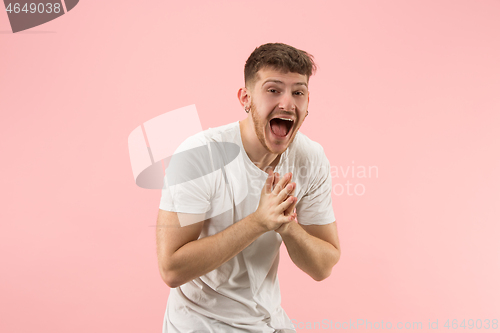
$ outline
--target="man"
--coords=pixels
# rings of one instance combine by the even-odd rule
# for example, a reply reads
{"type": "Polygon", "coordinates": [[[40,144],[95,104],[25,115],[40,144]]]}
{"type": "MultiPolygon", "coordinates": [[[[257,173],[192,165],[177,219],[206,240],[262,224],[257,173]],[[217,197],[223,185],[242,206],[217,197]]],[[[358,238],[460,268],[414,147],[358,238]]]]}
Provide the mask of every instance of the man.
{"type": "Polygon", "coordinates": [[[331,202],[331,180],[329,163],[321,146],[298,131],[308,113],[309,93],[308,88],[309,78],[316,68],[312,58],[308,53],[280,43],[260,45],[249,57],[245,66],[245,87],[238,90],[238,99],[248,115],[244,120],[205,131],[188,138],[175,153],[183,158],[172,159],[167,170],[157,223],[157,246],[159,267],[163,281],[171,287],[162,332],[176,333],[197,332],[295,332],[292,323],[282,308],[277,274],[280,244],[284,242],[292,261],[317,282],[327,278],[341,255],[335,219],[331,202]]]}

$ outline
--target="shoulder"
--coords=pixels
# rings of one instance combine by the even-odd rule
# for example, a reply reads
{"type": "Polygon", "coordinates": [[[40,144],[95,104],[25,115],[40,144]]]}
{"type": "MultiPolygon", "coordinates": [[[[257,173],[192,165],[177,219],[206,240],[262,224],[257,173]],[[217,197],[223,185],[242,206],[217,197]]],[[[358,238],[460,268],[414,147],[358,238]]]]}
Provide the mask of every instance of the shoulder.
{"type": "Polygon", "coordinates": [[[229,159],[234,159],[234,156],[238,155],[239,147],[232,139],[235,126],[235,123],[230,124],[214,128],[210,128],[190,136],[181,143],[168,163],[167,173],[170,182],[170,177],[181,176],[184,181],[187,174],[189,179],[194,179],[209,174],[222,165],[226,165],[229,159]]]}
{"type": "Polygon", "coordinates": [[[237,127],[238,123],[237,122],[205,130],[191,136],[185,139],[177,149],[176,153],[182,152],[187,150],[203,146],[205,146],[211,142],[232,142],[233,138],[237,132],[237,127]]]}
{"type": "Polygon", "coordinates": [[[328,162],[324,149],[321,144],[308,138],[306,135],[298,131],[293,143],[293,150],[295,158],[313,163],[328,162]]]}

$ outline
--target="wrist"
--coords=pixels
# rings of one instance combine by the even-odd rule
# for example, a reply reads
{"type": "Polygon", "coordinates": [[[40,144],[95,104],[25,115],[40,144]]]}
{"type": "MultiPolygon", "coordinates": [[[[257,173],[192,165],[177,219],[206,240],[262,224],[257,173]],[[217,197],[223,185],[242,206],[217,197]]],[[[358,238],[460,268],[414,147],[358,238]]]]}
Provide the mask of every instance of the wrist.
{"type": "Polygon", "coordinates": [[[261,222],[260,216],[255,212],[247,216],[248,220],[248,224],[252,229],[252,231],[259,235],[259,236],[270,230],[267,230],[265,225],[261,222]]]}
{"type": "Polygon", "coordinates": [[[276,230],[275,231],[281,235],[283,237],[289,237],[294,235],[297,231],[298,224],[295,220],[281,226],[281,227],[276,230]]]}

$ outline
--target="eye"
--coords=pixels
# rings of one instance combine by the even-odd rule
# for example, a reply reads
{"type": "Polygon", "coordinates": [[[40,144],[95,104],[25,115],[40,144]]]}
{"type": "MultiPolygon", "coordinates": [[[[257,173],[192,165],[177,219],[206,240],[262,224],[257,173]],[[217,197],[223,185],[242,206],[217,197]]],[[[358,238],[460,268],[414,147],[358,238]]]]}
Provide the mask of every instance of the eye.
{"type": "Polygon", "coordinates": [[[293,94],[299,95],[300,96],[305,94],[301,91],[297,91],[293,94]]]}
{"type": "Polygon", "coordinates": [[[267,90],[269,91],[267,92],[275,93],[279,92],[275,89],[271,88],[267,90]]]}

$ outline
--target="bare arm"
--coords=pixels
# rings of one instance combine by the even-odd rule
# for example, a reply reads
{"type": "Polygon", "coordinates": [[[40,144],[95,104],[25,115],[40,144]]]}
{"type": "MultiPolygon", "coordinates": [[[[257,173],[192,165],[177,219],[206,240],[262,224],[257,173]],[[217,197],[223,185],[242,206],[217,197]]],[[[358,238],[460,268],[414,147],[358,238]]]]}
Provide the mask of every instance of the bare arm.
{"type": "Polygon", "coordinates": [[[301,225],[297,223],[289,223],[280,233],[284,242],[291,259],[298,267],[313,278],[314,280],[319,281],[326,279],[331,273],[333,266],[340,260],[340,246],[337,233],[336,222],[325,225],[301,225]]]}
{"type": "Polygon", "coordinates": [[[219,267],[243,250],[265,232],[276,229],[284,224],[288,224],[295,218],[295,214],[285,215],[285,210],[296,201],[296,197],[288,196],[292,186],[285,188],[291,177],[284,177],[273,191],[272,188],[275,177],[272,173],[268,178],[261,194],[261,199],[257,211],[215,235],[198,239],[205,222],[200,222],[192,225],[180,227],[177,213],[160,210],[157,222],[157,248],[158,262],[161,275],[166,284],[173,288],[177,287],[219,267]]]}
{"type": "Polygon", "coordinates": [[[158,220],[157,231],[158,257],[161,275],[166,284],[173,288],[177,287],[217,268],[235,256],[249,245],[266,231],[253,220],[254,216],[250,215],[215,235],[198,239],[204,222],[182,227],[171,226],[178,223],[177,213],[160,210],[158,220]]]}
{"type": "MultiPolygon", "coordinates": [[[[275,230],[281,235],[291,259],[300,269],[312,277],[314,280],[319,281],[326,279],[331,273],[333,266],[339,261],[341,253],[337,230],[336,221],[332,223],[324,225],[303,225],[299,223],[288,223],[275,230]]],[[[292,212],[296,206],[293,203],[285,212],[285,214],[292,212]]],[[[294,195],[295,189],[292,192],[294,195]]]]}

